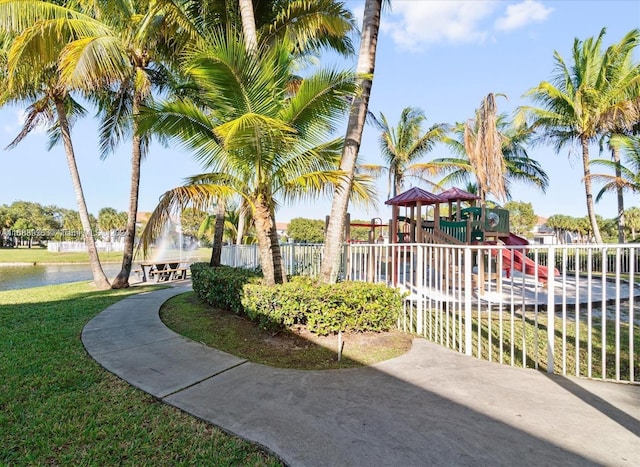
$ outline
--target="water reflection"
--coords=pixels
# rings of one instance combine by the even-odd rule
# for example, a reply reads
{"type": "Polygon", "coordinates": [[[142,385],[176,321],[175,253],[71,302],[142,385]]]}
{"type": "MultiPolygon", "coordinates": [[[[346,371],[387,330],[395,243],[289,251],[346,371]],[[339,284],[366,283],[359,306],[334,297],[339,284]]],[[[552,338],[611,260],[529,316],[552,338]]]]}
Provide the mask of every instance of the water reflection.
{"type": "MultiPolygon", "coordinates": [[[[88,280],[92,280],[92,276],[89,264],[71,264],[65,265],[61,264],[59,265],[15,266],[7,266],[0,267],[0,291],[7,290],[27,288],[49,285],[88,280]]],[[[103,264],[103,269],[108,278],[111,280],[116,276],[120,269],[120,263],[116,264],[103,264]]]]}

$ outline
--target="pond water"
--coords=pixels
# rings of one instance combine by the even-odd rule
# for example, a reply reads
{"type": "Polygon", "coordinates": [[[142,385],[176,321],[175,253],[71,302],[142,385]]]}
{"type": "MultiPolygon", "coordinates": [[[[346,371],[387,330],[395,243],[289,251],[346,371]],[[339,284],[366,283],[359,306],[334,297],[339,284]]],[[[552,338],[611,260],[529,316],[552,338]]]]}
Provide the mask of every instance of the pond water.
{"type": "MultiPolygon", "coordinates": [[[[26,288],[89,280],[93,280],[89,264],[65,264],[55,265],[51,265],[21,266],[4,266],[0,267],[0,291],[26,288]]],[[[120,263],[116,264],[103,264],[102,266],[105,273],[110,280],[114,279],[120,270],[120,263]]]]}

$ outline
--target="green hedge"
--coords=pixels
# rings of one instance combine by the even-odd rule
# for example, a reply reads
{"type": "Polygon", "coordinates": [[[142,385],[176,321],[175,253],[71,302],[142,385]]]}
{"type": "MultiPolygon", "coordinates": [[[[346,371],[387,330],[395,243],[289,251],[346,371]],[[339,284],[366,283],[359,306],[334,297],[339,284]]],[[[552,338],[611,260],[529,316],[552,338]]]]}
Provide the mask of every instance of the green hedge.
{"type": "Polygon", "coordinates": [[[221,266],[213,268],[207,263],[193,263],[191,266],[191,273],[193,290],[199,298],[205,301],[213,307],[230,310],[237,314],[241,314],[243,310],[241,302],[243,286],[248,283],[257,282],[261,279],[261,274],[251,270],[239,268],[234,268],[226,266],[221,266]]]}
{"type": "Polygon", "coordinates": [[[309,331],[322,335],[344,331],[386,331],[395,326],[402,307],[403,298],[399,291],[380,284],[372,284],[360,282],[345,282],[329,285],[316,283],[307,278],[295,278],[290,282],[281,286],[269,287],[257,284],[248,284],[244,286],[242,304],[247,315],[262,327],[274,330],[294,324],[306,324],[309,331]]]}
{"type": "Polygon", "coordinates": [[[360,282],[344,282],[330,285],[317,283],[306,277],[294,277],[286,284],[274,286],[261,285],[261,275],[255,271],[224,266],[212,268],[206,263],[195,263],[190,266],[193,288],[198,297],[214,307],[230,310],[238,314],[244,313],[261,327],[275,331],[297,324],[306,325],[309,330],[320,335],[325,335],[342,331],[386,331],[395,326],[402,308],[403,298],[399,291],[380,284],[372,284],[360,282]]]}

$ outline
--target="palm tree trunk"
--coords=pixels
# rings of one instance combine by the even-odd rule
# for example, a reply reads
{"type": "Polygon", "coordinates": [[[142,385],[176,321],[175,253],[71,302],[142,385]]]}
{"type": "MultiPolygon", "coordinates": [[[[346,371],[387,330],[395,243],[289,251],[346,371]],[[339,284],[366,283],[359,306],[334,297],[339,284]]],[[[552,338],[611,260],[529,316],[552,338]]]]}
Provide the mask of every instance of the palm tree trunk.
{"type": "Polygon", "coordinates": [[[210,261],[210,267],[217,267],[221,265],[221,260],[222,246],[224,234],[224,226],[226,211],[225,200],[219,199],[216,206],[214,233],[212,249],[212,255],[210,261]]]}
{"type": "Polygon", "coordinates": [[[136,220],[138,208],[140,178],[142,149],[142,137],[137,134],[137,116],[139,112],[141,100],[140,94],[135,92],[132,106],[133,122],[133,137],[131,167],[130,195],[127,225],[124,241],[124,251],[121,269],[114,281],[112,285],[112,289],[129,288],[129,279],[131,271],[133,259],[136,229],[136,220]]]}
{"type": "Polygon", "coordinates": [[[344,171],[347,175],[337,186],[331,209],[329,222],[327,228],[320,275],[321,283],[336,283],[338,276],[340,257],[340,252],[344,239],[344,227],[357,159],[366,117],[374,73],[378,31],[379,31],[382,0],[366,0],[357,69],[359,84],[359,92],[356,96],[351,108],[349,118],[340,166],[340,170],[344,171]]]}
{"type": "Polygon", "coordinates": [[[270,211],[262,202],[256,200],[255,207],[254,220],[255,224],[262,271],[265,283],[268,287],[276,284],[274,264],[273,263],[273,256],[271,253],[271,248],[272,244],[269,232],[269,226],[272,221],[270,211]]]}
{"type": "Polygon", "coordinates": [[[276,283],[286,283],[287,279],[285,265],[282,256],[280,245],[280,240],[277,232],[275,214],[273,210],[271,210],[271,217],[272,227],[269,233],[271,244],[271,249],[274,267],[274,271],[276,283]]]}
{"type": "Polygon", "coordinates": [[[253,8],[253,4],[252,0],[239,0],[239,5],[241,16],[242,26],[247,50],[255,50],[257,46],[257,38],[256,27],[253,8]]]}
{"type": "MultiPolygon", "coordinates": [[[[617,218],[618,232],[618,243],[625,243],[625,227],[624,196],[623,188],[621,186],[617,186],[616,193],[617,191],[617,202],[618,214],[617,218]]],[[[618,147],[612,147],[612,158],[615,164],[615,172],[616,180],[622,180],[622,173],[619,149],[618,147]]]]}
{"type": "Polygon", "coordinates": [[[584,176],[584,182],[586,199],[588,216],[590,221],[595,241],[600,244],[602,240],[595,213],[591,182],[589,163],[589,140],[583,135],[581,139],[584,176]]]}
{"type": "Polygon", "coordinates": [[[73,147],[70,135],[69,124],[66,115],[66,111],[63,99],[57,99],[55,103],[59,126],[63,141],[68,165],[70,172],[80,218],[84,232],[85,243],[87,247],[92,275],[94,283],[98,289],[103,290],[109,289],[110,285],[101,265],[91,227],[89,216],[77,166],[73,147]]]}

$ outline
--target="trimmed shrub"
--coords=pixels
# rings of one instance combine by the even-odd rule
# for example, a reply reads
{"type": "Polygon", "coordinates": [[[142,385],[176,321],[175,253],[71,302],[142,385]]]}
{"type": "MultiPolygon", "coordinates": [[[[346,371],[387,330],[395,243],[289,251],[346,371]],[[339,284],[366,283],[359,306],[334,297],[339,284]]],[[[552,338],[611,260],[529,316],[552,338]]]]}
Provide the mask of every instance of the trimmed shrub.
{"type": "Polygon", "coordinates": [[[285,284],[270,287],[259,284],[248,284],[244,286],[242,297],[242,303],[245,312],[250,319],[258,323],[260,327],[273,331],[296,324],[306,324],[306,316],[309,312],[311,303],[314,298],[314,291],[311,279],[300,277],[295,277],[285,284]]]}
{"type": "Polygon", "coordinates": [[[273,287],[268,287],[257,284],[248,284],[244,286],[242,304],[248,316],[265,329],[274,330],[296,324],[306,324],[309,331],[322,335],[344,331],[387,331],[395,325],[402,307],[403,297],[399,291],[380,284],[372,284],[360,282],[344,282],[336,284],[318,284],[307,278],[294,278],[290,283],[273,287]]]}
{"type": "Polygon", "coordinates": [[[250,283],[256,283],[261,279],[261,274],[251,270],[239,268],[234,268],[226,266],[212,267],[207,263],[194,263],[190,266],[193,290],[199,298],[205,301],[213,307],[230,310],[237,314],[243,313],[243,307],[241,301],[241,297],[244,285],[250,283]]]}

